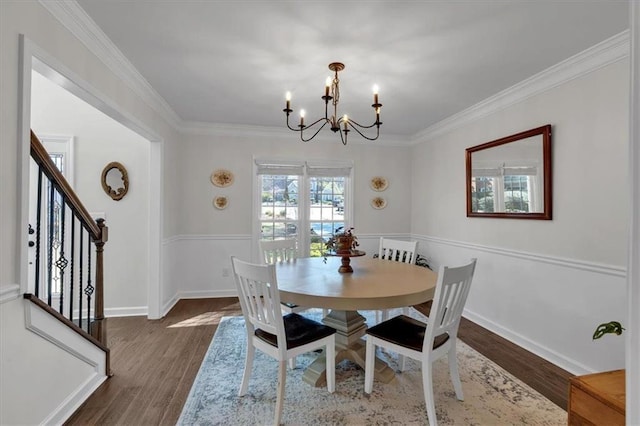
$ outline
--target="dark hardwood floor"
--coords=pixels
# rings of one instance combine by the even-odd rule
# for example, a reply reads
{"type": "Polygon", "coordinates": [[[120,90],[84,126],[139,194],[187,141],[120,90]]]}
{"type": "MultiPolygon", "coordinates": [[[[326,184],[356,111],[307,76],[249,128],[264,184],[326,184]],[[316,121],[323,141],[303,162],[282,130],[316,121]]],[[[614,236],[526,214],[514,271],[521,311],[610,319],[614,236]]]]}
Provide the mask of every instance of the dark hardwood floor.
{"type": "MultiPolygon", "coordinates": [[[[197,372],[219,322],[223,316],[241,315],[240,308],[236,298],[181,300],[164,319],[151,321],[143,317],[108,318],[107,326],[113,376],[104,383],[77,411],[65,424],[70,425],[175,425],[197,372]]],[[[569,373],[463,318],[458,335],[463,341],[498,364],[566,410],[569,373]]],[[[420,308],[428,313],[428,304],[420,308]]]]}

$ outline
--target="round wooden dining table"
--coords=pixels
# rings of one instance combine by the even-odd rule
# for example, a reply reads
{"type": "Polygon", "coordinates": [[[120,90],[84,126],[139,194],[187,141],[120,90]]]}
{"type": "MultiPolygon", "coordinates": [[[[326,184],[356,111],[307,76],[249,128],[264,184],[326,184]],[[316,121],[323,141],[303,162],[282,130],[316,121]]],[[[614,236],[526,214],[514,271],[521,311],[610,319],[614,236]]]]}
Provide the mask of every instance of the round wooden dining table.
{"type": "MultiPolygon", "coordinates": [[[[371,310],[397,308],[423,303],[434,297],[437,274],[429,269],[414,265],[362,256],[351,259],[352,273],[340,273],[341,259],[337,257],[329,257],[299,258],[293,261],[276,264],[276,271],[281,301],[293,303],[300,306],[330,309],[330,313],[323,319],[323,323],[336,329],[336,364],[347,358],[364,369],[365,361],[365,345],[362,339],[367,329],[365,318],[356,311],[361,310],[371,310]]],[[[304,381],[315,386],[323,386],[326,379],[324,358],[320,355],[306,370],[303,376],[304,381]]],[[[375,360],[375,378],[388,383],[395,375],[392,369],[380,359],[375,360]]]]}

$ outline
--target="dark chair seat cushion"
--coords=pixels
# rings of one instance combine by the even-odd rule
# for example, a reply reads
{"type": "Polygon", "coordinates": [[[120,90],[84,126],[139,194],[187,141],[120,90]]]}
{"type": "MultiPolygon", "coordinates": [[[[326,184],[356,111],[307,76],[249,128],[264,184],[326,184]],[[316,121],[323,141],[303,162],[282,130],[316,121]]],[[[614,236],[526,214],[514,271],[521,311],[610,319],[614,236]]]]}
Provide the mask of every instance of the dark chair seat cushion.
{"type": "MultiPolygon", "coordinates": [[[[331,335],[336,333],[335,329],[295,313],[291,313],[283,317],[287,344],[287,349],[292,349],[331,335]]],[[[276,335],[264,331],[260,329],[256,329],[255,334],[258,338],[277,348],[277,339],[276,335]]]]}
{"type": "MultiPolygon", "coordinates": [[[[368,329],[367,333],[383,340],[411,349],[421,352],[426,330],[426,324],[416,319],[404,315],[400,315],[395,317],[374,326],[368,329]]],[[[433,347],[435,349],[443,345],[449,339],[449,335],[446,333],[435,337],[433,347]]]]}

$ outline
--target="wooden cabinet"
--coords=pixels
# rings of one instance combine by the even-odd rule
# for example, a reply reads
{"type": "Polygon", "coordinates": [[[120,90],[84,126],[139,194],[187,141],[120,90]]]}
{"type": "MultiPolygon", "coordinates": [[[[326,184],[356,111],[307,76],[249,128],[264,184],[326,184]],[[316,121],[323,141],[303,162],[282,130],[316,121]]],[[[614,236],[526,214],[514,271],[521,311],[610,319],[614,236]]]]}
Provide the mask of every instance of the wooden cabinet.
{"type": "Polygon", "coordinates": [[[625,425],[625,369],[607,372],[571,377],[569,388],[568,425],[604,425],[608,426],[625,425]]]}

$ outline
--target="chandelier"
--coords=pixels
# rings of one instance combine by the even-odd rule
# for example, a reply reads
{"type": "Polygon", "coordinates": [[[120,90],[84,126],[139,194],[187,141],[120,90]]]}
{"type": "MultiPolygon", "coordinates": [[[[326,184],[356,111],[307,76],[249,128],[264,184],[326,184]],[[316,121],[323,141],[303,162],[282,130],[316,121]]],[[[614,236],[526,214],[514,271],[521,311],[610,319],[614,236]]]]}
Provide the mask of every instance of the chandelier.
{"type": "Polygon", "coordinates": [[[305,110],[300,110],[300,122],[296,129],[289,124],[289,116],[292,111],[291,106],[291,96],[290,92],[286,92],[286,108],[282,110],[286,114],[287,126],[289,129],[300,133],[300,137],[303,142],[307,142],[311,140],[328,124],[334,133],[339,132],[343,146],[347,144],[348,133],[354,129],[359,135],[368,140],[372,141],[378,139],[379,135],[379,128],[382,123],[380,120],[380,112],[382,105],[378,100],[378,86],[373,87],[374,102],[371,106],[375,109],[375,121],[370,125],[362,125],[347,116],[346,114],[338,118],[339,86],[338,72],[344,69],[345,65],[338,62],[330,63],[328,68],[335,73],[333,80],[328,76],[326,80],[324,96],[320,97],[325,101],[325,116],[308,125],[305,125],[305,110]],[[370,137],[364,134],[362,130],[372,128],[376,127],[376,132],[375,137],[370,137]],[[306,138],[304,134],[305,129],[311,129],[317,127],[315,131],[310,137],[306,138]],[[333,108],[333,115],[329,116],[329,101],[331,101],[333,108]]]}

